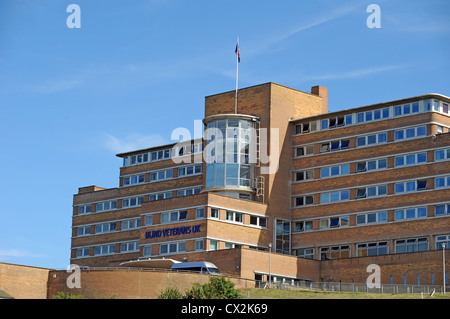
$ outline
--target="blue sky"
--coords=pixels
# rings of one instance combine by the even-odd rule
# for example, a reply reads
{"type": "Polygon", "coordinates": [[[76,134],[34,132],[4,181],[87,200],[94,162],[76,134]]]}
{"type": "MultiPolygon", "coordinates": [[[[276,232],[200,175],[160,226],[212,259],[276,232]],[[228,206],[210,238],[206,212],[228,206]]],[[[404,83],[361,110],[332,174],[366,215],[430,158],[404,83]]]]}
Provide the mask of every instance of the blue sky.
{"type": "Polygon", "coordinates": [[[194,121],[203,118],[205,96],[235,89],[235,52],[236,38],[240,37],[241,61],[239,68],[239,88],[273,82],[305,91],[318,84],[329,89],[329,110],[334,111],[428,93],[450,94],[450,2],[446,0],[378,1],[349,0],[287,1],[246,0],[242,1],[170,0],[0,0],[0,165],[2,182],[0,186],[0,261],[51,268],[66,268],[69,263],[73,195],[83,186],[117,187],[120,163],[117,153],[171,142],[171,131],[178,127],[194,128],[194,121]],[[67,6],[73,2],[81,7],[81,29],[71,29],[66,26],[67,6]],[[367,28],[367,5],[379,4],[381,12],[381,29],[367,28]]]}

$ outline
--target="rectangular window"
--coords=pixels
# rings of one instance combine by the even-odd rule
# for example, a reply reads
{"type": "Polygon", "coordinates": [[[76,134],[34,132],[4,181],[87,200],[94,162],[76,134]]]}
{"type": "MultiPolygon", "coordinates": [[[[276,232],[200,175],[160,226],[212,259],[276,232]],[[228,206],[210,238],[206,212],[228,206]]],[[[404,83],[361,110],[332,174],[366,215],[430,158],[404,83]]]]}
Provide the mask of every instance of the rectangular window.
{"type": "Polygon", "coordinates": [[[448,215],[450,215],[450,204],[442,204],[440,205],[436,205],[435,208],[435,216],[448,215]]]}
{"type": "Polygon", "coordinates": [[[87,214],[92,212],[92,205],[80,205],[82,206],[78,206],[78,213],[79,215],[83,214],[87,214]]]}
{"type": "Polygon", "coordinates": [[[427,162],[427,153],[420,153],[416,154],[413,154],[395,157],[394,164],[395,162],[395,167],[413,165],[425,163],[427,162]]]}
{"type": "Polygon", "coordinates": [[[180,177],[194,175],[200,174],[202,171],[202,165],[195,165],[193,166],[183,167],[178,169],[178,176],[180,177]]]}
{"type": "Polygon", "coordinates": [[[394,215],[395,217],[395,221],[399,221],[403,220],[412,219],[426,218],[427,216],[427,208],[425,207],[421,207],[417,208],[413,208],[398,210],[396,210],[394,215]]]}
{"type": "Polygon", "coordinates": [[[311,195],[307,196],[305,196],[297,197],[295,199],[295,206],[302,206],[309,205],[313,204],[313,196],[311,195]]]}
{"type": "Polygon", "coordinates": [[[297,232],[302,232],[310,230],[314,229],[313,228],[313,221],[297,221],[299,222],[295,222],[294,227],[294,231],[297,232]]]}
{"type": "Polygon", "coordinates": [[[388,246],[387,242],[378,242],[376,243],[370,243],[358,244],[357,247],[357,253],[358,257],[373,256],[383,255],[388,254],[388,246]]]}
{"type": "Polygon", "coordinates": [[[117,201],[110,201],[106,202],[98,203],[96,205],[96,212],[100,212],[112,210],[117,209],[117,201]]]}
{"type": "Polygon", "coordinates": [[[263,217],[254,216],[250,216],[250,224],[253,225],[263,227],[267,227],[267,218],[263,217]]]}
{"type": "Polygon", "coordinates": [[[369,146],[374,145],[385,143],[387,142],[387,133],[381,133],[377,134],[369,135],[367,136],[357,137],[357,147],[369,146]]]}
{"type": "Polygon", "coordinates": [[[426,126],[421,126],[419,127],[409,128],[401,130],[398,130],[394,132],[394,137],[395,141],[406,139],[416,138],[419,137],[426,136],[426,126]]]}
{"type": "Polygon", "coordinates": [[[417,239],[397,240],[395,244],[396,253],[407,253],[411,252],[428,251],[428,238],[415,238],[417,239]]]}
{"type": "Polygon", "coordinates": [[[211,210],[210,217],[213,218],[219,219],[219,209],[215,208],[211,208],[211,210]]]}
{"type": "Polygon", "coordinates": [[[450,176],[445,176],[447,177],[441,177],[435,178],[435,188],[446,188],[450,187],[450,176]]]}
{"type": "Polygon", "coordinates": [[[172,172],[173,173],[172,169],[168,170],[151,173],[150,176],[150,181],[153,182],[169,179],[171,179],[173,176],[172,172]]]}
{"type": "Polygon", "coordinates": [[[387,220],[387,212],[380,212],[376,213],[371,213],[359,215],[357,215],[356,222],[357,220],[357,225],[386,222],[387,220]]]}
{"type": "Polygon", "coordinates": [[[358,188],[356,191],[356,198],[376,197],[383,196],[387,194],[387,185],[380,185],[376,186],[372,186],[364,188],[358,188]]]}
{"type": "Polygon", "coordinates": [[[307,146],[301,147],[297,147],[296,150],[296,157],[307,156],[305,155],[310,155],[314,154],[314,149],[313,145],[309,145],[307,146]]]}
{"type": "Polygon", "coordinates": [[[238,223],[243,223],[243,215],[244,214],[235,212],[229,211],[227,211],[226,214],[226,220],[238,223]]]}
{"type": "Polygon", "coordinates": [[[340,191],[328,193],[324,193],[320,194],[320,203],[336,202],[340,201],[344,201],[349,200],[349,190],[343,190],[345,191],[340,191]]]}
{"type": "Polygon", "coordinates": [[[295,172],[295,181],[300,181],[309,180],[314,178],[314,170],[305,170],[307,171],[295,172]]]}
{"type": "Polygon", "coordinates": [[[140,206],[144,200],[144,197],[134,197],[130,198],[124,199],[122,201],[122,208],[135,207],[140,206]]]}
{"type": "MultiPolygon", "coordinates": [[[[140,227],[141,219],[139,218],[140,219],[135,219],[124,221],[121,222],[121,230],[125,230],[136,229],[140,227]]],[[[145,216],[148,217],[150,216],[145,216]]]]}
{"type": "Polygon", "coordinates": [[[396,183],[394,187],[395,191],[396,194],[403,193],[418,191],[427,189],[427,180],[418,180],[416,181],[411,181],[399,183],[396,183]]]}

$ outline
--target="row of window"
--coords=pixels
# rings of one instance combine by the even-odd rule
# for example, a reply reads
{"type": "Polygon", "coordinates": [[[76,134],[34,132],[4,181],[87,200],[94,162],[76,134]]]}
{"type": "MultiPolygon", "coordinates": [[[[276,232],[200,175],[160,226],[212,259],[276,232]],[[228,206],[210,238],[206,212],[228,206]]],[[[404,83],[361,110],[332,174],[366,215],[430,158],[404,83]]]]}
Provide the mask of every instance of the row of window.
{"type": "MultiPolygon", "coordinates": [[[[118,252],[115,244],[109,244],[94,246],[94,256],[98,256],[109,255],[113,254],[120,253],[139,252],[139,241],[133,241],[131,242],[125,242],[119,244],[119,250],[118,252]]],[[[90,248],[82,248],[76,249],[76,258],[89,257],[90,255],[90,248]]]]}
{"type": "MultiPolygon", "coordinates": [[[[412,208],[398,209],[393,211],[394,215],[394,222],[415,219],[421,219],[426,218],[429,216],[433,216],[431,211],[428,213],[427,207],[416,207],[412,208]]],[[[386,223],[388,219],[388,211],[382,211],[380,212],[375,212],[360,214],[356,214],[356,226],[360,226],[364,225],[386,223]]],[[[323,218],[319,218],[319,229],[322,230],[326,229],[350,226],[350,215],[340,216],[323,218]]],[[[306,220],[296,221],[293,223],[294,227],[294,232],[299,232],[314,231],[312,218],[311,220],[306,220]]],[[[440,204],[434,206],[434,216],[443,216],[450,215],[450,203],[440,204]]]]}
{"type": "MultiPolygon", "coordinates": [[[[145,197],[149,196],[149,200],[153,201],[172,198],[172,191],[168,191],[154,194],[142,196],[138,196],[124,199],[121,200],[122,204],[122,208],[139,207],[145,199],[145,197]]],[[[78,206],[78,215],[87,214],[92,213],[95,205],[96,212],[102,212],[114,210],[118,209],[118,200],[113,200],[115,201],[110,201],[91,204],[81,205],[78,206]]],[[[199,194],[201,191],[201,187],[194,187],[178,190],[177,191],[177,197],[181,197],[191,195],[199,194]]]]}
{"type": "Polygon", "coordinates": [[[77,236],[84,236],[94,234],[100,234],[118,231],[117,227],[120,222],[122,232],[123,231],[126,230],[138,229],[141,225],[140,217],[136,219],[126,220],[125,221],[104,223],[94,225],[95,232],[91,234],[91,226],[81,226],[77,228],[77,236]]]}
{"type": "MultiPolygon", "coordinates": [[[[407,154],[394,157],[394,167],[397,168],[422,164],[427,163],[427,152],[420,152],[422,153],[407,154]]],[[[355,172],[358,173],[388,169],[388,158],[382,158],[380,159],[369,160],[358,162],[356,162],[356,168],[355,172]]],[[[320,178],[335,177],[349,175],[350,173],[350,164],[341,164],[332,166],[320,168],[320,178]]],[[[295,171],[295,181],[305,181],[314,179],[314,169],[307,169],[300,171],[295,171]]],[[[450,149],[444,149],[435,151],[435,161],[442,161],[450,159],[450,149]]]]}
{"type": "MultiPolygon", "coordinates": [[[[202,164],[198,165],[190,166],[178,168],[178,177],[190,176],[200,174],[202,173],[202,164]]],[[[161,181],[173,178],[173,169],[167,169],[169,170],[164,170],[156,172],[150,172],[150,182],[154,182],[161,181]]],[[[145,174],[137,174],[139,175],[128,176],[123,178],[123,186],[127,186],[145,183],[145,174]]]]}
{"type": "MultiPolygon", "coordinates": [[[[164,224],[187,220],[187,210],[180,210],[182,211],[167,212],[161,214],[161,224],[164,224]]],[[[225,220],[236,223],[243,224],[244,222],[244,213],[227,210],[225,216],[225,220]]],[[[252,215],[250,215],[250,225],[262,227],[267,227],[268,219],[269,218],[252,215]]],[[[200,208],[196,208],[195,218],[203,218],[206,216],[204,207],[200,208]]],[[[219,219],[219,209],[215,208],[211,208],[210,213],[210,218],[219,219]]],[[[145,226],[153,225],[153,215],[145,215],[145,226]]]]}
{"type": "MultiPolygon", "coordinates": [[[[394,253],[397,254],[405,253],[426,251],[430,250],[429,245],[429,239],[426,237],[421,237],[417,238],[413,238],[396,240],[394,242],[394,253]]],[[[356,257],[371,256],[376,256],[389,254],[389,246],[387,241],[356,244],[356,257]]],[[[351,257],[351,245],[337,245],[339,246],[323,247],[320,248],[320,259],[322,260],[348,258],[351,257]]],[[[446,244],[446,249],[449,249],[450,235],[444,235],[442,236],[437,236],[435,242],[435,250],[442,250],[442,244],[446,244]]],[[[314,248],[303,248],[301,249],[296,249],[295,252],[296,256],[310,259],[314,259],[314,248]]]]}
{"type": "MultiPolygon", "coordinates": [[[[394,195],[414,192],[428,189],[428,179],[421,179],[417,180],[407,181],[398,183],[394,183],[394,195]]],[[[375,186],[360,187],[356,188],[355,199],[374,197],[378,197],[388,195],[387,189],[388,189],[387,185],[373,185],[375,186]]],[[[321,193],[319,196],[319,204],[324,204],[334,202],[346,201],[350,200],[350,189],[321,193]]],[[[310,205],[314,205],[314,195],[295,196],[295,207],[310,205]]],[[[450,187],[450,176],[435,177],[435,189],[450,187]]]]}
{"type": "MultiPolygon", "coordinates": [[[[356,147],[363,147],[384,144],[388,142],[387,136],[387,132],[382,132],[380,133],[376,133],[363,136],[358,136],[356,139],[356,147]]],[[[394,141],[399,141],[426,136],[426,126],[418,126],[394,131],[394,141]]],[[[321,143],[319,152],[322,153],[348,149],[350,148],[350,138],[342,139],[324,142],[321,143]]],[[[305,145],[307,146],[296,147],[296,152],[295,150],[296,157],[300,157],[314,154],[314,145],[305,145]]]]}
{"type": "Polygon", "coordinates": [[[428,100],[420,101],[373,110],[369,110],[364,112],[359,112],[346,115],[330,117],[330,118],[303,123],[295,126],[295,134],[301,134],[313,132],[320,130],[325,130],[358,124],[362,124],[393,118],[415,114],[422,112],[434,111],[449,114],[448,103],[432,99],[434,100],[428,100]]]}
{"type": "Polygon", "coordinates": [[[123,158],[123,166],[129,166],[141,164],[151,162],[169,159],[174,157],[183,156],[201,153],[203,150],[203,145],[202,141],[197,143],[189,144],[182,146],[176,146],[158,151],[148,152],[141,154],[129,156],[123,158]]]}

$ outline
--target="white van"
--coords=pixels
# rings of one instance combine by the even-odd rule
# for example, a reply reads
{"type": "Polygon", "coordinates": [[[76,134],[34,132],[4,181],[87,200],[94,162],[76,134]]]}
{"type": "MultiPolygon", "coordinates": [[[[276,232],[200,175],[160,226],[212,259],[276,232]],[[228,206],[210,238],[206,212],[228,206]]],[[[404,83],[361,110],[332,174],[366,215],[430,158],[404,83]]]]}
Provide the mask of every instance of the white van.
{"type": "Polygon", "coordinates": [[[222,275],[218,268],[212,263],[204,261],[201,261],[197,262],[187,262],[177,263],[173,265],[172,264],[171,271],[190,271],[199,272],[203,274],[216,275],[222,275]]]}

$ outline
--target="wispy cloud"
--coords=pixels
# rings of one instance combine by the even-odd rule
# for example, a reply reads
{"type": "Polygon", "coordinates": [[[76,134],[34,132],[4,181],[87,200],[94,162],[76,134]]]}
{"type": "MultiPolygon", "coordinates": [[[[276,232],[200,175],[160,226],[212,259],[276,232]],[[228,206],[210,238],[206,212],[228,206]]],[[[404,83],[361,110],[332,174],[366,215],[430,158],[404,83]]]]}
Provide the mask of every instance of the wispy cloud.
{"type": "Polygon", "coordinates": [[[9,258],[27,258],[31,257],[36,258],[42,258],[46,256],[39,254],[38,254],[22,249],[0,249],[0,260],[6,260],[9,258]]]}
{"type": "Polygon", "coordinates": [[[120,153],[147,148],[159,145],[169,144],[170,142],[162,136],[157,134],[145,135],[137,133],[133,133],[128,135],[124,137],[117,137],[110,134],[105,133],[103,140],[103,146],[108,149],[116,153],[120,153]]]}
{"type": "Polygon", "coordinates": [[[408,67],[408,65],[388,65],[386,66],[382,66],[365,68],[356,70],[325,74],[308,77],[308,80],[328,80],[341,79],[356,78],[375,74],[404,68],[408,67]]]}
{"type": "Polygon", "coordinates": [[[292,27],[276,34],[272,36],[265,35],[264,39],[261,42],[249,47],[246,54],[250,56],[259,54],[263,53],[268,49],[270,49],[281,42],[286,40],[296,35],[301,32],[329,22],[335,20],[351,13],[361,6],[360,2],[328,11],[324,14],[315,17],[309,21],[303,23],[292,27]]]}
{"type": "Polygon", "coordinates": [[[78,87],[82,85],[82,81],[80,79],[76,79],[72,78],[72,79],[49,80],[44,81],[43,83],[37,84],[32,86],[32,89],[36,92],[45,94],[49,94],[56,93],[72,89],[78,87]]]}

